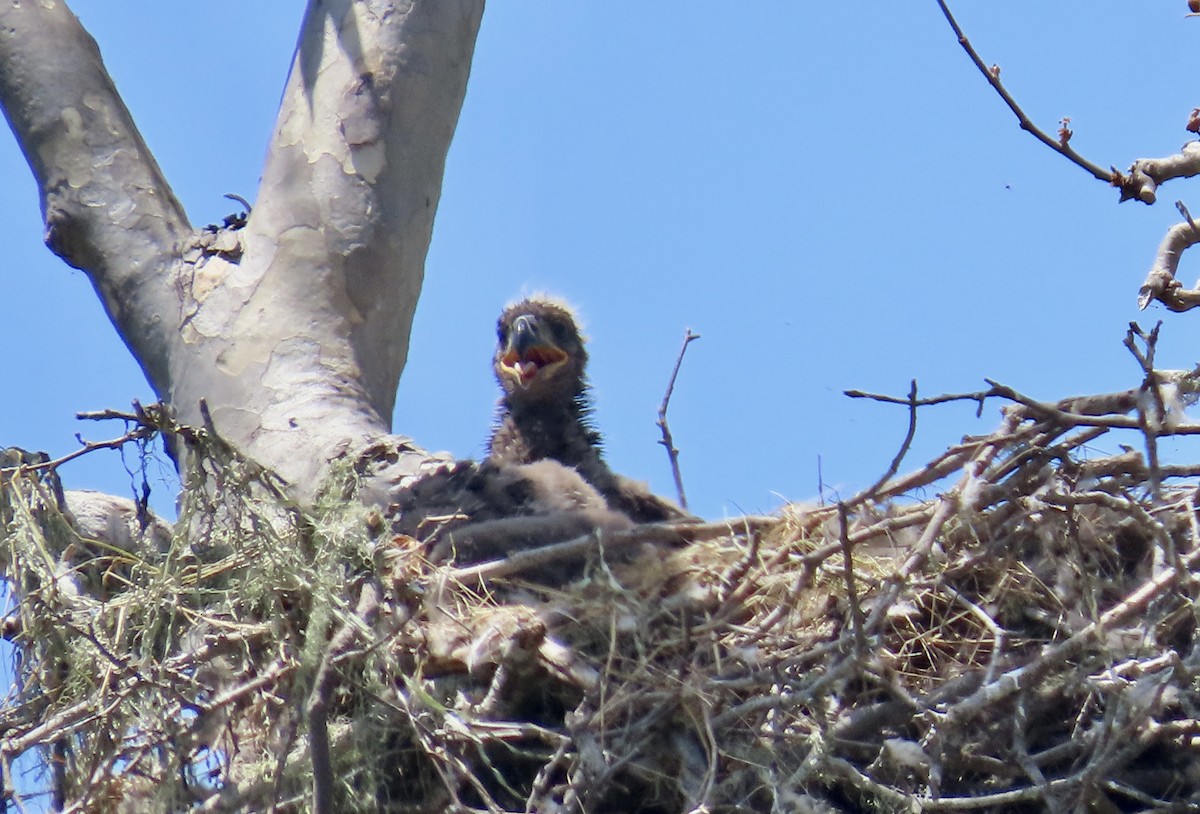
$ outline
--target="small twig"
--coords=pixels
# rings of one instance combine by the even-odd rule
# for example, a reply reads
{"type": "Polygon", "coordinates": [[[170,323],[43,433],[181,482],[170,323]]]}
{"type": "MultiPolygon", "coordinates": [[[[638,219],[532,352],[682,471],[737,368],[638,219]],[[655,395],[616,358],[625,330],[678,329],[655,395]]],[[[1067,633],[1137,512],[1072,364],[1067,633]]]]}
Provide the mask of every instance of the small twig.
{"type": "MultiPolygon", "coordinates": [[[[1061,135],[1057,139],[1052,137],[1034,124],[1000,81],[1000,72],[998,68],[989,69],[971,44],[949,9],[945,0],[937,0],[938,4],[964,50],[988,82],[993,87],[1017,118],[1021,129],[1031,134],[1044,144],[1065,157],[1100,180],[1113,184],[1119,179],[1120,175],[1110,168],[1107,170],[1084,158],[1069,146],[1069,135],[1061,135]]],[[[1063,132],[1069,134],[1064,125],[1063,132]]]]}
{"type": "Polygon", "coordinates": [[[252,214],[252,208],[249,202],[242,196],[232,193],[227,193],[223,196],[240,204],[245,208],[247,215],[252,214]]]}
{"type": "Polygon", "coordinates": [[[993,645],[983,677],[982,683],[989,683],[994,677],[1005,647],[1006,631],[993,619],[991,615],[952,586],[944,583],[939,588],[964,607],[993,635],[993,645]]]}
{"type": "Polygon", "coordinates": [[[853,567],[852,548],[848,531],[848,516],[846,504],[839,502],[837,506],[839,523],[839,538],[843,555],[844,577],[847,589],[847,596],[846,600],[849,605],[854,637],[854,658],[861,660],[866,652],[866,639],[864,633],[864,618],[858,595],[853,567]]]}
{"type": "Polygon", "coordinates": [[[1181,200],[1177,200],[1175,203],[1176,208],[1185,219],[1197,237],[1200,237],[1200,228],[1194,220],[1188,208],[1181,200]]]}
{"type": "Polygon", "coordinates": [[[20,469],[31,471],[54,471],[61,466],[83,456],[101,449],[121,449],[125,444],[147,439],[156,433],[157,429],[146,426],[138,426],[120,437],[104,441],[88,441],[82,438],[80,434],[76,434],[77,441],[81,444],[81,448],[55,459],[50,459],[31,464],[25,464],[15,467],[0,467],[0,473],[10,473],[20,469]]]}
{"type": "Polygon", "coordinates": [[[1148,335],[1135,323],[1131,323],[1123,343],[1137,361],[1143,372],[1144,376],[1141,392],[1150,394],[1154,400],[1154,408],[1157,414],[1152,419],[1141,398],[1138,403],[1137,417],[1146,445],[1149,476],[1148,485],[1151,494],[1158,497],[1161,481],[1157,439],[1167,420],[1167,408],[1162,396],[1157,374],[1153,368],[1157,341],[1162,322],[1160,320],[1148,335]],[[1145,344],[1146,349],[1144,353],[1137,348],[1134,338],[1140,338],[1145,344]]]}
{"type": "MultiPolygon", "coordinates": [[[[879,490],[883,488],[896,474],[914,439],[917,423],[917,381],[912,378],[908,397],[909,415],[909,422],[905,438],[887,470],[875,483],[854,498],[854,504],[873,499],[879,490]]],[[[844,509],[839,506],[839,513],[844,513],[844,509]]]]}
{"type": "Polygon", "coordinates": [[[687,328],[684,339],[669,379],[665,394],[659,409],[657,424],[661,431],[663,438],[659,441],[667,450],[676,487],[680,507],[687,511],[688,506],[683,486],[680,468],[678,459],[679,451],[674,445],[667,421],[667,411],[679,371],[688,346],[693,341],[701,337],[687,328]]]}
{"type": "MultiPolygon", "coordinates": [[[[669,523],[645,524],[626,531],[603,531],[603,545],[605,550],[611,552],[644,543],[676,545],[744,532],[750,534],[779,524],[779,518],[747,516],[738,519],[736,526],[730,523],[669,523]]],[[[561,542],[515,552],[501,559],[443,571],[447,580],[467,584],[519,574],[555,562],[577,558],[599,547],[598,532],[587,534],[561,542]]]]}
{"type": "Polygon", "coordinates": [[[348,651],[359,635],[358,623],[369,624],[379,607],[379,589],[373,582],[369,581],[362,585],[355,613],[356,619],[346,621],[330,641],[316,674],[306,705],[306,713],[309,725],[310,752],[313,769],[313,810],[315,814],[334,814],[334,777],[328,730],[328,705],[337,679],[336,660],[348,651]]]}
{"type": "Polygon", "coordinates": [[[1029,751],[1026,733],[1028,726],[1028,715],[1026,701],[1026,693],[1022,692],[1017,695],[1015,707],[1015,718],[1012,730],[1013,749],[1017,762],[1035,787],[1046,790],[1047,780],[1040,768],[1032,758],[1029,751]]]}
{"type": "Polygon", "coordinates": [[[296,667],[295,662],[286,662],[281,659],[276,659],[254,678],[227,690],[200,705],[200,714],[209,714],[221,708],[239,701],[257,692],[265,687],[269,687],[275,684],[278,680],[294,671],[296,667]]]}
{"type": "Polygon", "coordinates": [[[535,778],[526,801],[525,814],[532,814],[540,810],[550,810],[551,806],[543,802],[549,795],[555,777],[569,761],[567,759],[571,742],[565,738],[558,746],[553,756],[542,767],[535,778]]]}
{"type": "Polygon", "coordinates": [[[959,401],[971,401],[978,402],[977,417],[981,414],[982,408],[986,399],[1000,395],[993,390],[979,391],[968,393],[945,394],[927,398],[915,399],[912,394],[907,398],[878,394],[853,389],[843,391],[847,397],[854,398],[868,399],[880,402],[914,407],[935,405],[959,401]]]}
{"type": "Polygon", "coordinates": [[[749,543],[745,553],[722,578],[721,584],[725,586],[734,586],[728,592],[724,592],[722,603],[729,603],[740,588],[744,590],[753,585],[753,581],[744,579],[751,569],[758,561],[759,557],[761,535],[752,530],[748,522],[743,529],[749,543]]]}

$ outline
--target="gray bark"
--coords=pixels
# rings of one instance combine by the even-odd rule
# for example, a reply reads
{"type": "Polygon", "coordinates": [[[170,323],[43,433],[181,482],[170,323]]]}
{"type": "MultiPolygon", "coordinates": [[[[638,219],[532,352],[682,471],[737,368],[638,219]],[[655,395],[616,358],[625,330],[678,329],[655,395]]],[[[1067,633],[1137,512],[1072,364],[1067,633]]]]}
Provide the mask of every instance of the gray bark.
{"type": "Polygon", "coordinates": [[[105,72],[97,47],[64,3],[17,2],[0,5],[0,103],[38,181],[49,248],[89,276],[114,324],[160,398],[172,405],[182,423],[200,425],[203,398],[222,437],[287,480],[302,500],[311,496],[331,458],[372,448],[385,452],[375,473],[385,485],[403,482],[437,459],[389,431],[394,395],[403,368],[448,148],[463,100],[483,0],[310,0],[254,208],[244,229],[219,235],[194,232],[105,72]]]}

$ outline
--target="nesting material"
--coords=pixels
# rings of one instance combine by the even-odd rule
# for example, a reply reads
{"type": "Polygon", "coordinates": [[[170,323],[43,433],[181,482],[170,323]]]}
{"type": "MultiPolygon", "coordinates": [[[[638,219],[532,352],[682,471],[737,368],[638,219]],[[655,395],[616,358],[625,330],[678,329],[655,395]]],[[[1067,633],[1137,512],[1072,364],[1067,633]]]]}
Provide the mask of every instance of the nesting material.
{"type": "Polygon", "coordinates": [[[342,487],[311,512],[289,506],[252,466],[197,450],[192,496],[171,544],[117,551],[84,545],[62,516],[53,472],[18,461],[0,472],[4,569],[18,596],[7,634],[20,649],[19,680],[0,714],[0,754],[7,779],[15,757],[42,748],[60,807],[81,810],[314,810],[314,800],[332,799],[335,811],[714,812],[1186,810],[1200,803],[1200,696],[1196,592],[1200,570],[1199,467],[1160,461],[1158,440],[1200,429],[1153,395],[1165,380],[1186,396],[1196,375],[1156,372],[1140,390],[1049,404],[997,387],[978,396],[1009,400],[997,431],[964,441],[909,475],[894,474],[841,505],[790,506],[777,515],[718,523],[640,526],[587,536],[497,562],[431,565],[428,540],[393,533],[390,521],[346,502],[342,487]],[[567,557],[581,563],[565,583],[539,577],[547,563],[567,557]]]}

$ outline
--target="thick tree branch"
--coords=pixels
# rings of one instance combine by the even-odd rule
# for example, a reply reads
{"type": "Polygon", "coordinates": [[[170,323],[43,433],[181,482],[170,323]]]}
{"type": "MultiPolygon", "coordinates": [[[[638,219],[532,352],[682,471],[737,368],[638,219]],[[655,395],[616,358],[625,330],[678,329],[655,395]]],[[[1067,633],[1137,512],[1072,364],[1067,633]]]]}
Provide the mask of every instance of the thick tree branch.
{"type": "Polygon", "coordinates": [[[113,322],[157,391],[167,390],[172,375],[161,349],[173,342],[174,324],[161,318],[163,302],[175,299],[166,271],[190,229],[187,218],[132,121],[103,64],[97,46],[64,3],[6,3],[0,6],[0,104],[33,172],[39,188],[48,246],[66,262],[88,274],[113,322]]]}
{"type": "MultiPolygon", "coordinates": [[[[256,204],[245,231],[247,260],[261,270],[264,297],[328,304],[320,316],[340,341],[333,347],[321,336],[321,362],[355,383],[386,425],[390,421],[397,383],[406,359],[412,317],[420,290],[448,150],[461,108],[483,5],[482,0],[403,3],[322,0],[311,3],[302,29],[301,43],[284,96],[256,204]]],[[[294,321],[286,318],[279,328],[283,342],[301,339],[294,321]]],[[[246,315],[257,323],[259,312],[252,301],[246,315]]]]}
{"type": "Polygon", "coordinates": [[[1179,204],[1181,211],[1185,213],[1186,222],[1176,224],[1168,229],[1157,251],[1153,265],[1139,291],[1138,305],[1140,309],[1144,309],[1155,299],[1172,311],[1181,312],[1200,306],[1200,290],[1184,288],[1176,277],[1183,252],[1200,242],[1200,231],[1183,205],[1179,204]]]}
{"type": "Polygon", "coordinates": [[[1200,174],[1200,141],[1191,141],[1184,145],[1178,153],[1167,157],[1152,159],[1138,159],[1131,166],[1127,175],[1119,176],[1119,183],[1113,184],[1121,188],[1121,201],[1135,199],[1147,204],[1155,203],[1157,199],[1157,188],[1167,181],[1179,178],[1188,178],[1200,174]]]}
{"type": "Polygon", "coordinates": [[[238,236],[242,252],[231,257],[194,249],[180,282],[184,295],[182,341],[171,367],[182,371],[169,398],[184,423],[198,424],[195,405],[204,398],[221,433],[257,461],[279,472],[290,484],[315,486],[330,458],[367,456],[380,493],[416,474],[431,458],[407,439],[388,436],[395,392],[407,353],[410,325],[420,290],[447,151],[463,99],[482,8],[481,0],[421,0],[401,6],[374,0],[314,0],[309,5],[254,210],[238,236]]]}
{"type": "Polygon", "coordinates": [[[380,0],[310,0],[255,207],[244,228],[194,234],[104,70],[95,44],[63,3],[16,3],[0,7],[0,100],[42,190],[48,241],[57,254],[89,274],[112,319],[158,394],[187,426],[210,424],[245,455],[280,474],[304,500],[318,487],[328,461],[343,455],[361,462],[379,494],[417,474],[432,458],[406,439],[388,435],[395,392],[404,363],[447,152],[462,104],[483,0],[424,0],[398,5],[380,0]],[[202,400],[211,407],[211,423],[199,413],[202,400]]]}

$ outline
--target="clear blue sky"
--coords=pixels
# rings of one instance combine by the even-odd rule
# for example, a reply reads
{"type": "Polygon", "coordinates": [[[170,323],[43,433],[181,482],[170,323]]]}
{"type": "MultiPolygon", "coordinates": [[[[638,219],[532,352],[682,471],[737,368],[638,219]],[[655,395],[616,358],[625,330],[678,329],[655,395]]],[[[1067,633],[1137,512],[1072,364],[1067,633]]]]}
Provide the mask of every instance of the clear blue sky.
{"type": "MultiPolygon", "coordinates": [[[[489,370],[494,318],[505,302],[524,291],[549,290],[579,305],[587,321],[600,423],[613,467],[670,495],[671,478],[653,420],[685,328],[701,333],[685,361],[670,416],[693,509],[709,518],[768,509],[816,496],[818,456],[826,483],[845,492],[867,485],[887,466],[907,426],[904,410],[845,399],[847,387],[903,394],[914,377],[924,394],[980,388],[985,375],[1044,399],[1135,386],[1139,372],[1120,344],[1128,321],[1167,319],[1158,359],[1165,368],[1194,364],[1200,316],[1136,311],[1136,292],[1161,235],[1195,187],[1176,182],[1155,208],[1116,203],[1116,193],[1026,136],[960,50],[934,3],[545,2],[492,0],[485,16],[467,97],[451,153],[407,370],[401,385],[394,426],[429,448],[478,457],[487,434],[496,392],[489,370]]],[[[74,1],[136,119],[196,226],[217,221],[233,209],[224,192],[253,198],[303,3],[74,1]]],[[[1183,127],[1197,98],[1188,70],[1200,30],[1182,3],[1012,1],[1004,4],[957,3],[961,24],[1035,120],[1053,132],[1061,115],[1071,116],[1076,148],[1103,166],[1175,151],[1188,137],[1183,127]]],[[[153,398],[140,372],[111,329],[85,278],[43,248],[35,188],[12,138],[0,136],[0,333],[6,385],[0,399],[0,443],[61,454],[75,448],[74,433],[100,439],[118,430],[75,422],[73,413],[153,398]]],[[[999,419],[994,405],[978,421],[969,406],[924,410],[908,469],[965,435],[989,431],[999,419]]],[[[115,454],[99,453],[62,470],[68,486],[127,492],[130,479],[115,454]]],[[[1196,449],[1167,445],[1167,455],[1196,457],[1196,449]]],[[[1191,283],[1196,263],[1184,261],[1184,279],[1191,283]]]]}

